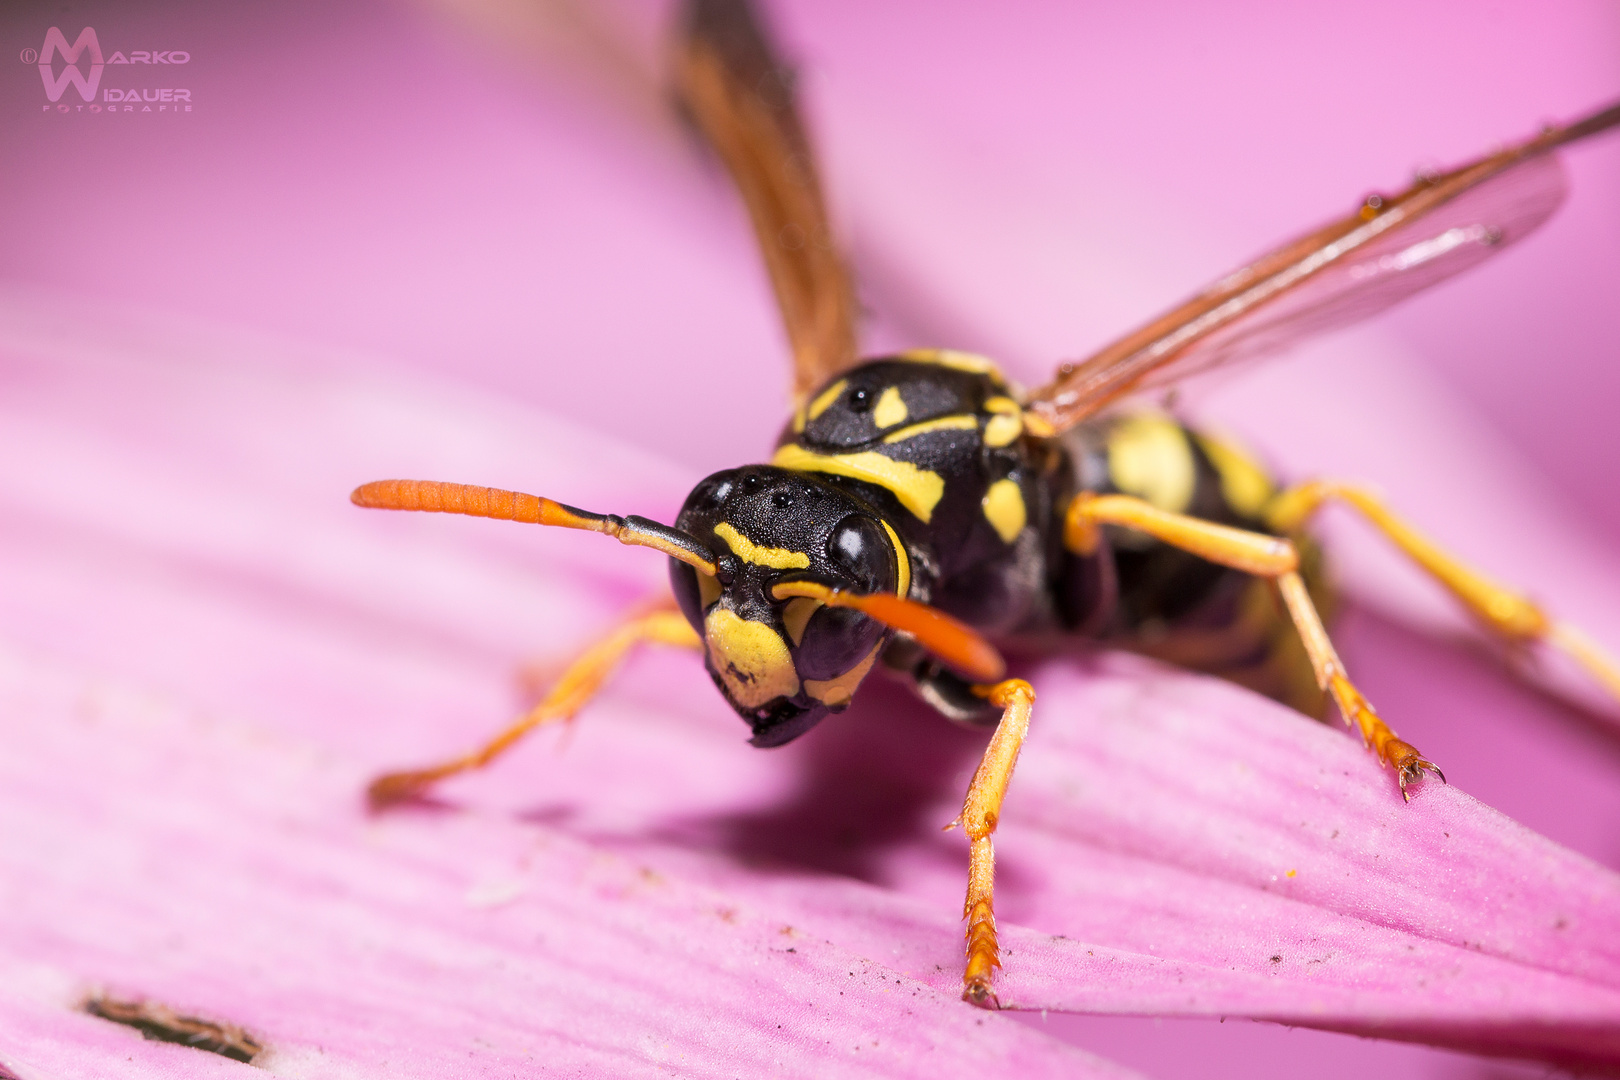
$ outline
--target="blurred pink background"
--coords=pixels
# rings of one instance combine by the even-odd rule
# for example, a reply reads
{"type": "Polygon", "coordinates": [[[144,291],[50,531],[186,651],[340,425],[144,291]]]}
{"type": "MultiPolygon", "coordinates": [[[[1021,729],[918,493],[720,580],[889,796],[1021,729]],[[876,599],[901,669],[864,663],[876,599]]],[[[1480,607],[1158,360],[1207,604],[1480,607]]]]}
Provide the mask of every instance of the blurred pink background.
{"type": "MultiPolygon", "coordinates": [[[[594,32],[542,42],[494,3],[455,11],[423,4],[13,3],[3,27],[0,286],[96,306],[156,310],[354,350],[372,363],[430,369],[612,431],[698,475],[764,454],[783,413],[785,352],[744,219],[719,177],[662,118],[640,80],[664,5],[626,2],[597,10],[598,29],[626,35],[619,73],[586,47],[594,32]],[[56,24],[71,38],[88,23],[107,48],[187,49],[193,59],[171,75],[195,100],[188,115],[46,113],[37,70],[18,58],[56,24]]],[[[1620,96],[1620,10],[1609,4],[1258,4],[1157,5],[771,4],[772,24],[797,61],[838,216],[859,262],[873,345],[938,343],[990,352],[1032,384],[1057,360],[1081,355],[1268,245],[1349,207],[1369,189],[1400,186],[1417,163],[1450,163],[1620,96]]],[[[1388,315],[1375,332],[1440,386],[1602,546],[1620,539],[1620,364],[1620,136],[1570,152],[1571,200],[1543,231],[1497,261],[1388,315]]],[[[1342,627],[1346,656],[1387,714],[1425,718],[1406,725],[1473,794],[1610,867],[1620,862],[1620,751],[1586,719],[1512,683],[1474,655],[1357,608],[1342,627]]],[[[1155,1075],[1479,1076],[1497,1068],[1436,1051],[1254,1025],[1052,1018],[1048,1030],[1155,1075]]],[[[1534,584],[1539,567],[1495,565],[1498,575],[1534,584]]]]}

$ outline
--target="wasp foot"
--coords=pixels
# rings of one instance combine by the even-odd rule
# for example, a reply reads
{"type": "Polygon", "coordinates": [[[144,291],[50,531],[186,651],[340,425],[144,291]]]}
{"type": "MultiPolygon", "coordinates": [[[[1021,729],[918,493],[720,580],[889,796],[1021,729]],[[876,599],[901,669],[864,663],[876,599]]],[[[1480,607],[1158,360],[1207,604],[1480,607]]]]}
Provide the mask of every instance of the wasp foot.
{"type": "Polygon", "coordinates": [[[967,912],[967,963],[963,980],[963,1000],[982,1008],[994,1010],[1001,1007],[991,987],[993,970],[1000,966],[998,941],[991,902],[987,896],[970,902],[967,912]]]}
{"type": "Polygon", "coordinates": [[[1425,772],[1431,772],[1445,784],[1445,776],[1438,766],[1421,756],[1416,748],[1400,739],[1380,717],[1362,693],[1341,674],[1330,676],[1328,687],[1346,721],[1360,732],[1365,746],[1377,754],[1380,761],[1391,766],[1396,772],[1403,800],[1410,802],[1411,796],[1407,786],[1423,779],[1425,772]]]}
{"type": "Polygon", "coordinates": [[[1396,771],[1403,799],[1409,803],[1412,795],[1407,786],[1425,778],[1425,773],[1431,773],[1443,783],[1447,783],[1444,773],[1437,765],[1421,756],[1411,745],[1397,739],[1392,739],[1384,746],[1382,756],[1396,771]]]}
{"type": "Polygon", "coordinates": [[[965,979],[962,1000],[978,1007],[995,1012],[1001,1008],[999,1001],[991,988],[989,975],[965,979]]]}
{"type": "Polygon", "coordinates": [[[367,788],[367,802],[373,811],[380,811],[398,803],[418,798],[442,775],[436,770],[392,773],[377,777],[367,788]]]}

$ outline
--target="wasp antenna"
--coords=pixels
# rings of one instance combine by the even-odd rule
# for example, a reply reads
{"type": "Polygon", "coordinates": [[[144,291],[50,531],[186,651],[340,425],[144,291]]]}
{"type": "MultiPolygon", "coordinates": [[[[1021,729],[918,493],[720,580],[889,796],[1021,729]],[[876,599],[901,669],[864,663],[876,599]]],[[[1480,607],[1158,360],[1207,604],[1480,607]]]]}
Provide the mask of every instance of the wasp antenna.
{"type": "Polygon", "coordinates": [[[945,664],[975,682],[996,682],[1005,675],[1006,665],[998,651],[972,628],[931,606],[889,594],[853,594],[806,580],[776,584],[771,591],[776,598],[806,597],[821,601],[828,606],[854,609],[893,629],[910,634],[926,649],[945,664]]]}
{"type": "Polygon", "coordinates": [[[364,484],[352,491],[350,499],[356,505],[369,508],[453,513],[595,532],[613,536],[628,545],[650,547],[685,563],[712,577],[716,574],[715,556],[701,542],[683,532],[639,516],[623,517],[593,513],[530,494],[478,486],[418,480],[384,480],[364,484]]]}

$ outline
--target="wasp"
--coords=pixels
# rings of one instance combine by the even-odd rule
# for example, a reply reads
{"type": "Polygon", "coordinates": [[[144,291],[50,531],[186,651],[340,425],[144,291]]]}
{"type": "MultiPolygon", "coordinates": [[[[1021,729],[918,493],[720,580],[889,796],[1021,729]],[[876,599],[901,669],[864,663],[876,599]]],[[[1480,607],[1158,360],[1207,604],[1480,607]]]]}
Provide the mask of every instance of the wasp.
{"type": "Polygon", "coordinates": [[[1327,596],[1319,553],[1305,526],[1324,503],[1339,502],[1360,513],[1500,639],[1560,648],[1620,698],[1620,666],[1583,634],[1435,545],[1366,488],[1325,478],[1285,487],[1245,451],[1138,402],[1192,374],[1275,351],[1305,335],[1359,320],[1494,255],[1542,224],[1565,196],[1559,148],[1620,125],[1620,103],[1448,171],[1426,173],[1398,194],[1370,196],[1348,214],[1277,248],[1028,393],[982,357],[936,348],[860,360],[853,279],[831,236],[812,151],[794,103],[793,78],[744,0],[690,0],[671,51],[679,103],[728,170],[750,214],[792,349],[794,408],[769,462],[715,472],[692,489],[673,525],[580,509],[531,494],[439,482],[388,480],[361,485],[351,499],[363,507],[457,513],[597,532],[668,556],[673,602],[642,612],[584,651],[535,708],[473,753],[427,768],[381,776],[369,789],[375,806],[417,794],[445,776],[486,765],[536,727],[573,717],[635,645],[652,642],[700,650],[715,685],[761,747],[782,746],[846,707],[874,669],[899,677],[948,719],[993,730],[957,821],[969,841],[964,999],[995,1008],[994,829],[1036,702],[1032,685],[1009,674],[996,644],[1033,635],[1087,639],[1135,649],[1232,679],[1317,715],[1330,703],[1396,777],[1401,792],[1441,770],[1389,726],[1352,682],[1323,624],[1327,596]]]}

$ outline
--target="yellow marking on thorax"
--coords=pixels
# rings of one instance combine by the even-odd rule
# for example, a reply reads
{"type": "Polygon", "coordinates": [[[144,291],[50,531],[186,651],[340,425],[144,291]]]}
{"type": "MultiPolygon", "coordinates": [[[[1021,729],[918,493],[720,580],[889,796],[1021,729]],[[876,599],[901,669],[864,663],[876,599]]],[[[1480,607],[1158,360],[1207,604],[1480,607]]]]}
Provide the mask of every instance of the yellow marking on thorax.
{"type": "Polygon", "coordinates": [[[994,416],[987,422],[983,436],[984,444],[991,447],[1002,447],[1010,444],[1022,434],[1023,426],[1021,417],[1017,415],[999,414],[994,416]]]}
{"type": "Polygon", "coordinates": [[[897,581],[896,594],[903,598],[908,597],[911,580],[911,573],[908,552],[896,532],[887,521],[879,519],[892,544],[897,559],[897,581]]]}
{"type": "Polygon", "coordinates": [[[779,448],[772,460],[772,465],[793,471],[817,472],[870,482],[889,490],[904,507],[925,523],[930,521],[933,510],[943,496],[945,488],[944,478],[935,472],[922,469],[911,463],[893,459],[875,451],[830,455],[817,454],[796,444],[788,444],[779,448]]]}
{"type": "Polygon", "coordinates": [[[747,562],[779,570],[808,568],[811,562],[807,554],[786,549],[760,546],[754,543],[728,523],[722,522],[714,526],[714,533],[723,539],[737,556],[747,562]]]}
{"type": "Polygon", "coordinates": [[[1181,426],[1166,417],[1153,414],[1139,414],[1122,420],[1108,435],[1109,474],[1114,485],[1123,492],[1143,499],[1162,511],[1183,513],[1191,501],[1196,481],[1196,469],[1191,447],[1181,426]]]}
{"type": "Polygon", "coordinates": [[[882,439],[885,444],[898,443],[932,431],[953,429],[968,430],[977,428],[979,422],[975,416],[968,414],[958,414],[921,422],[891,433],[882,439]]]}
{"type": "Polygon", "coordinates": [[[852,669],[830,680],[804,680],[804,687],[809,696],[830,707],[837,708],[848,703],[861,682],[871,669],[880,651],[880,646],[875,646],[864,659],[852,669]]]}
{"type": "Polygon", "coordinates": [[[911,349],[898,354],[899,358],[908,361],[934,364],[970,373],[987,375],[1001,383],[1006,382],[997,366],[987,358],[980,355],[948,349],[911,349]]]}
{"type": "Polygon", "coordinates": [[[705,620],[705,639],[711,661],[734,702],[745,708],[759,708],[780,696],[789,698],[799,692],[800,682],[787,645],[776,631],[765,623],[743,619],[726,608],[716,607],[705,620]]]}
{"type": "Polygon", "coordinates": [[[908,411],[897,386],[890,386],[881,393],[873,409],[872,416],[877,428],[887,428],[904,422],[908,416],[908,411]]]}
{"type": "Polygon", "coordinates": [[[1004,542],[1011,544],[1025,527],[1027,520],[1026,506],[1019,486],[1014,480],[1004,478],[990,485],[981,502],[982,510],[986,518],[1004,542]]]}
{"type": "Polygon", "coordinates": [[[1220,438],[1200,433],[1195,436],[1200,446],[1220,475],[1222,493],[1225,500],[1232,508],[1247,517],[1259,518],[1275,492],[1275,482],[1257,459],[1239,444],[1226,438],[1220,438]]]}
{"type": "Polygon", "coordinates": [[[811,421],[815,420],[834,404],[847,386],[847,379],[841,379],[825,390],[809,403],[806,417],[811,421]]]}
{"type": "Polygon", "coordinates": [[[987,399],[983,405],[983,409],[993,414],[985,426],[983,437],[984,444],[991,447],[1002,447],[1010,444],[1022,434],[1023,428],[1022,410],[1016,401],[1009,397],[998,395],[987,399]]]}

